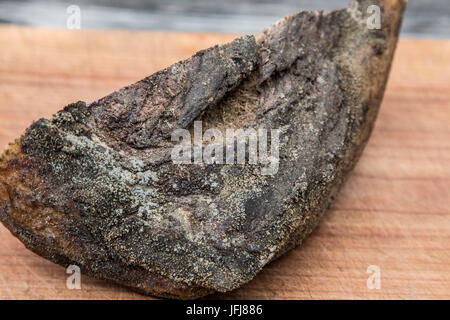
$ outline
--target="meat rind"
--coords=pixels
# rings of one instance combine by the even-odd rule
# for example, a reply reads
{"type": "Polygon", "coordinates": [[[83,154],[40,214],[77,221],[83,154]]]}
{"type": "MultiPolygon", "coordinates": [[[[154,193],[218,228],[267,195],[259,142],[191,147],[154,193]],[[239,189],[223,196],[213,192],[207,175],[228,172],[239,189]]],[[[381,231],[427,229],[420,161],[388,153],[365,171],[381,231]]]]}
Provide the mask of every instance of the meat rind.
{"type": "Polygon", "coordinates": [[[356,163],[370,135],[383,95],[400,27],[405,0],[380,0],[376,1],[355,1],[346,8],[325,15],[321,12],[303,12],[285,18],[256,37],[244,36],[231,43],[206,50],[89,105],[79,102],[67,106],[49,120],[41,119],[30,126],[22,136],[8,146],[0,160],[0,221],[32,251],[60,265],[77,264],[86,273],[97,278],[108,279],[144,293],[171,298],[196,298],[212,293],[232,290],[251,280],[268,263],[300,243],[314,228],[335,197],[346,176],[356,163]],[[280,130],[279,167],[275,175],[261,175],[261,164],[232,165],[174,164],[170,157],[170,134],[176,128],[190,129],[194,120],[202,120],[209,127],[241,126],[245,128],[275,128],[280,130]],[[382,8],[382,27],[378,31],[367,28],[367,7],[374,4],[382,8]]]}

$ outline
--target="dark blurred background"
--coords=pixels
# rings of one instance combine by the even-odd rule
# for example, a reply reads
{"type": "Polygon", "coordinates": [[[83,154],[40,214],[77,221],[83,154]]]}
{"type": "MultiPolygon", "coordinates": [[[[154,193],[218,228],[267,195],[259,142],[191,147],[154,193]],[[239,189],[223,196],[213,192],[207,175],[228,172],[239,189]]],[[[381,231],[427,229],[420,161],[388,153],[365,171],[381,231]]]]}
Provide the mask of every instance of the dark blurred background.
{"type": "MultiPolygon", "coordinates": [[[[66,10],[69,5],[79,5],[81,12],[81,29],[142,29],[211,32],[256,33],[286,15],[303,10],[315,10],[324,9],[326,13],[331,10],[346,6],[350,0],[280,0],[276,1],[262,0],[131,0],[79,0],[73,1],[53,0],[49,1],[41,0],[24,0],[6,1],[0,0],[0,23],[9,23],[45,27],[65,28],[68,15],[66,10]]],[[[402,32],[402,36],[411,37],[430,37],[435,38],[450,37],[450,0],[409,0],[402,32]]]]}

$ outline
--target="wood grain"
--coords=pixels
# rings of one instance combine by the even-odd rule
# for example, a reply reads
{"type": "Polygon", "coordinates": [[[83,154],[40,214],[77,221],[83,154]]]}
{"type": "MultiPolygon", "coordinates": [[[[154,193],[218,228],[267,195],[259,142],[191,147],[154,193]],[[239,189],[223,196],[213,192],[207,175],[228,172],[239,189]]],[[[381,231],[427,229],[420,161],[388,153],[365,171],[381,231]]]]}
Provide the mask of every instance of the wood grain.
{"type": "MultiPolygon", "coordinates": [[[[331,209],[315,232],[304,244],[268,266],[251,283],[233,292],[211,297],[229,299],[450,299],[450,41],[411,40],[400,40],[388,86],[375,130],[362,158],[331,209]],[[370,264],[381,268],[381,289],[369,290],[365,284],[369,275],[365,272],[370,264]]],[[[49,116],[69,103],[79,100],[90,102],[190,55],[198,50],[233,39],[234,35],[218,35],[152,32],[87,31],[75,32],[3,26],[0,31],[0,144],[5,145],[19,135],[33,120],[49,116]]],[[[123,288],[103,281],[82,276],[82,290],[67,290],[65,270],[26,250],[2,225],[0,231],[0,299],[148,299],[123,288]]]]}

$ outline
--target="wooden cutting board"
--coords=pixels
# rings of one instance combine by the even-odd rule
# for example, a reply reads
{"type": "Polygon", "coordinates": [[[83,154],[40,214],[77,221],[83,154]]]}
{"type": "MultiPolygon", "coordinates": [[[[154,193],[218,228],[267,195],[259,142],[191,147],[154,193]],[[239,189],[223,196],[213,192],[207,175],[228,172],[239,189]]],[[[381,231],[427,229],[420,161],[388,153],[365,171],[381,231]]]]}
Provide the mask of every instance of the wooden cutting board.
{"type": "MultiPolygon", "coordinates": [[[[332,208],[312,235],[299,247],[268,266],[249,284],[231,293],[212,296],[218,298],[261,299],[450,299],[450,40],[433,41],[409,39],[400,41],[385,96],[374,132],[361,159],[332,208]],[[369,265],[380,269],[381,289],[370,289],[367,285],[369,265]]],[[[90,102],[190,55],[198,50],[232,40],[234,35],[221,35],[151,32],[87,31],[48,30],[2,26],[0,32],[0,144],[5,145],[20,134],[33,120],[50,116],[65,105],[78,100],[90,102]]],[[[83,276],[81,290],[66,289],[67,274],[64,269],[30,252],[1,225],[0,230],[0,299],[103,299],[148,298],[110,283],[83,276]]]]}

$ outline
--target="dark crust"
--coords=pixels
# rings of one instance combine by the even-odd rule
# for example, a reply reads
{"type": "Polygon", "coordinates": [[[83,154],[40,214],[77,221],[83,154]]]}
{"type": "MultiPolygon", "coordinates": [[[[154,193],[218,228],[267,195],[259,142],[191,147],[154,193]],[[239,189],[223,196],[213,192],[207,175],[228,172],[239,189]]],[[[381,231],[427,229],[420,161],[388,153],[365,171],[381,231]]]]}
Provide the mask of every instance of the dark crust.
{"type": "Polygon", "coordinates": [[[69,105],[49,120],[42,119],[32,124],[23,136],[10,145],[0,159],[0,221],[32,251],[60,265],[77,264],[86,273],[94,277],[111,280],[141,292],[163,297],[189,299],[234,289],[251,280],[266,264],[300,243],[314,228],[335,197],[344,180],[357,161],[370,135],[380,106],[396,44],[405,3],[401,0],[356,1],[347,8],[324,15],[320,12],[303,12],[287,17],[268,29],[260,37],[245,36],[225,45],[208,49],[89,105],[80,102],[69,105]],[[280,129],[280,162],[277,175],[261,175],[261,165],[230,166],[218,165],[175,165],[170,160],[171,143],[170,134],[176,128],[191,128],[194,120],[203,120],[207,127],[260,127],[280,129]],[[365,24],[367,5],[378,3],[383,9],[382,30],[368,30],[365,24]]]}

